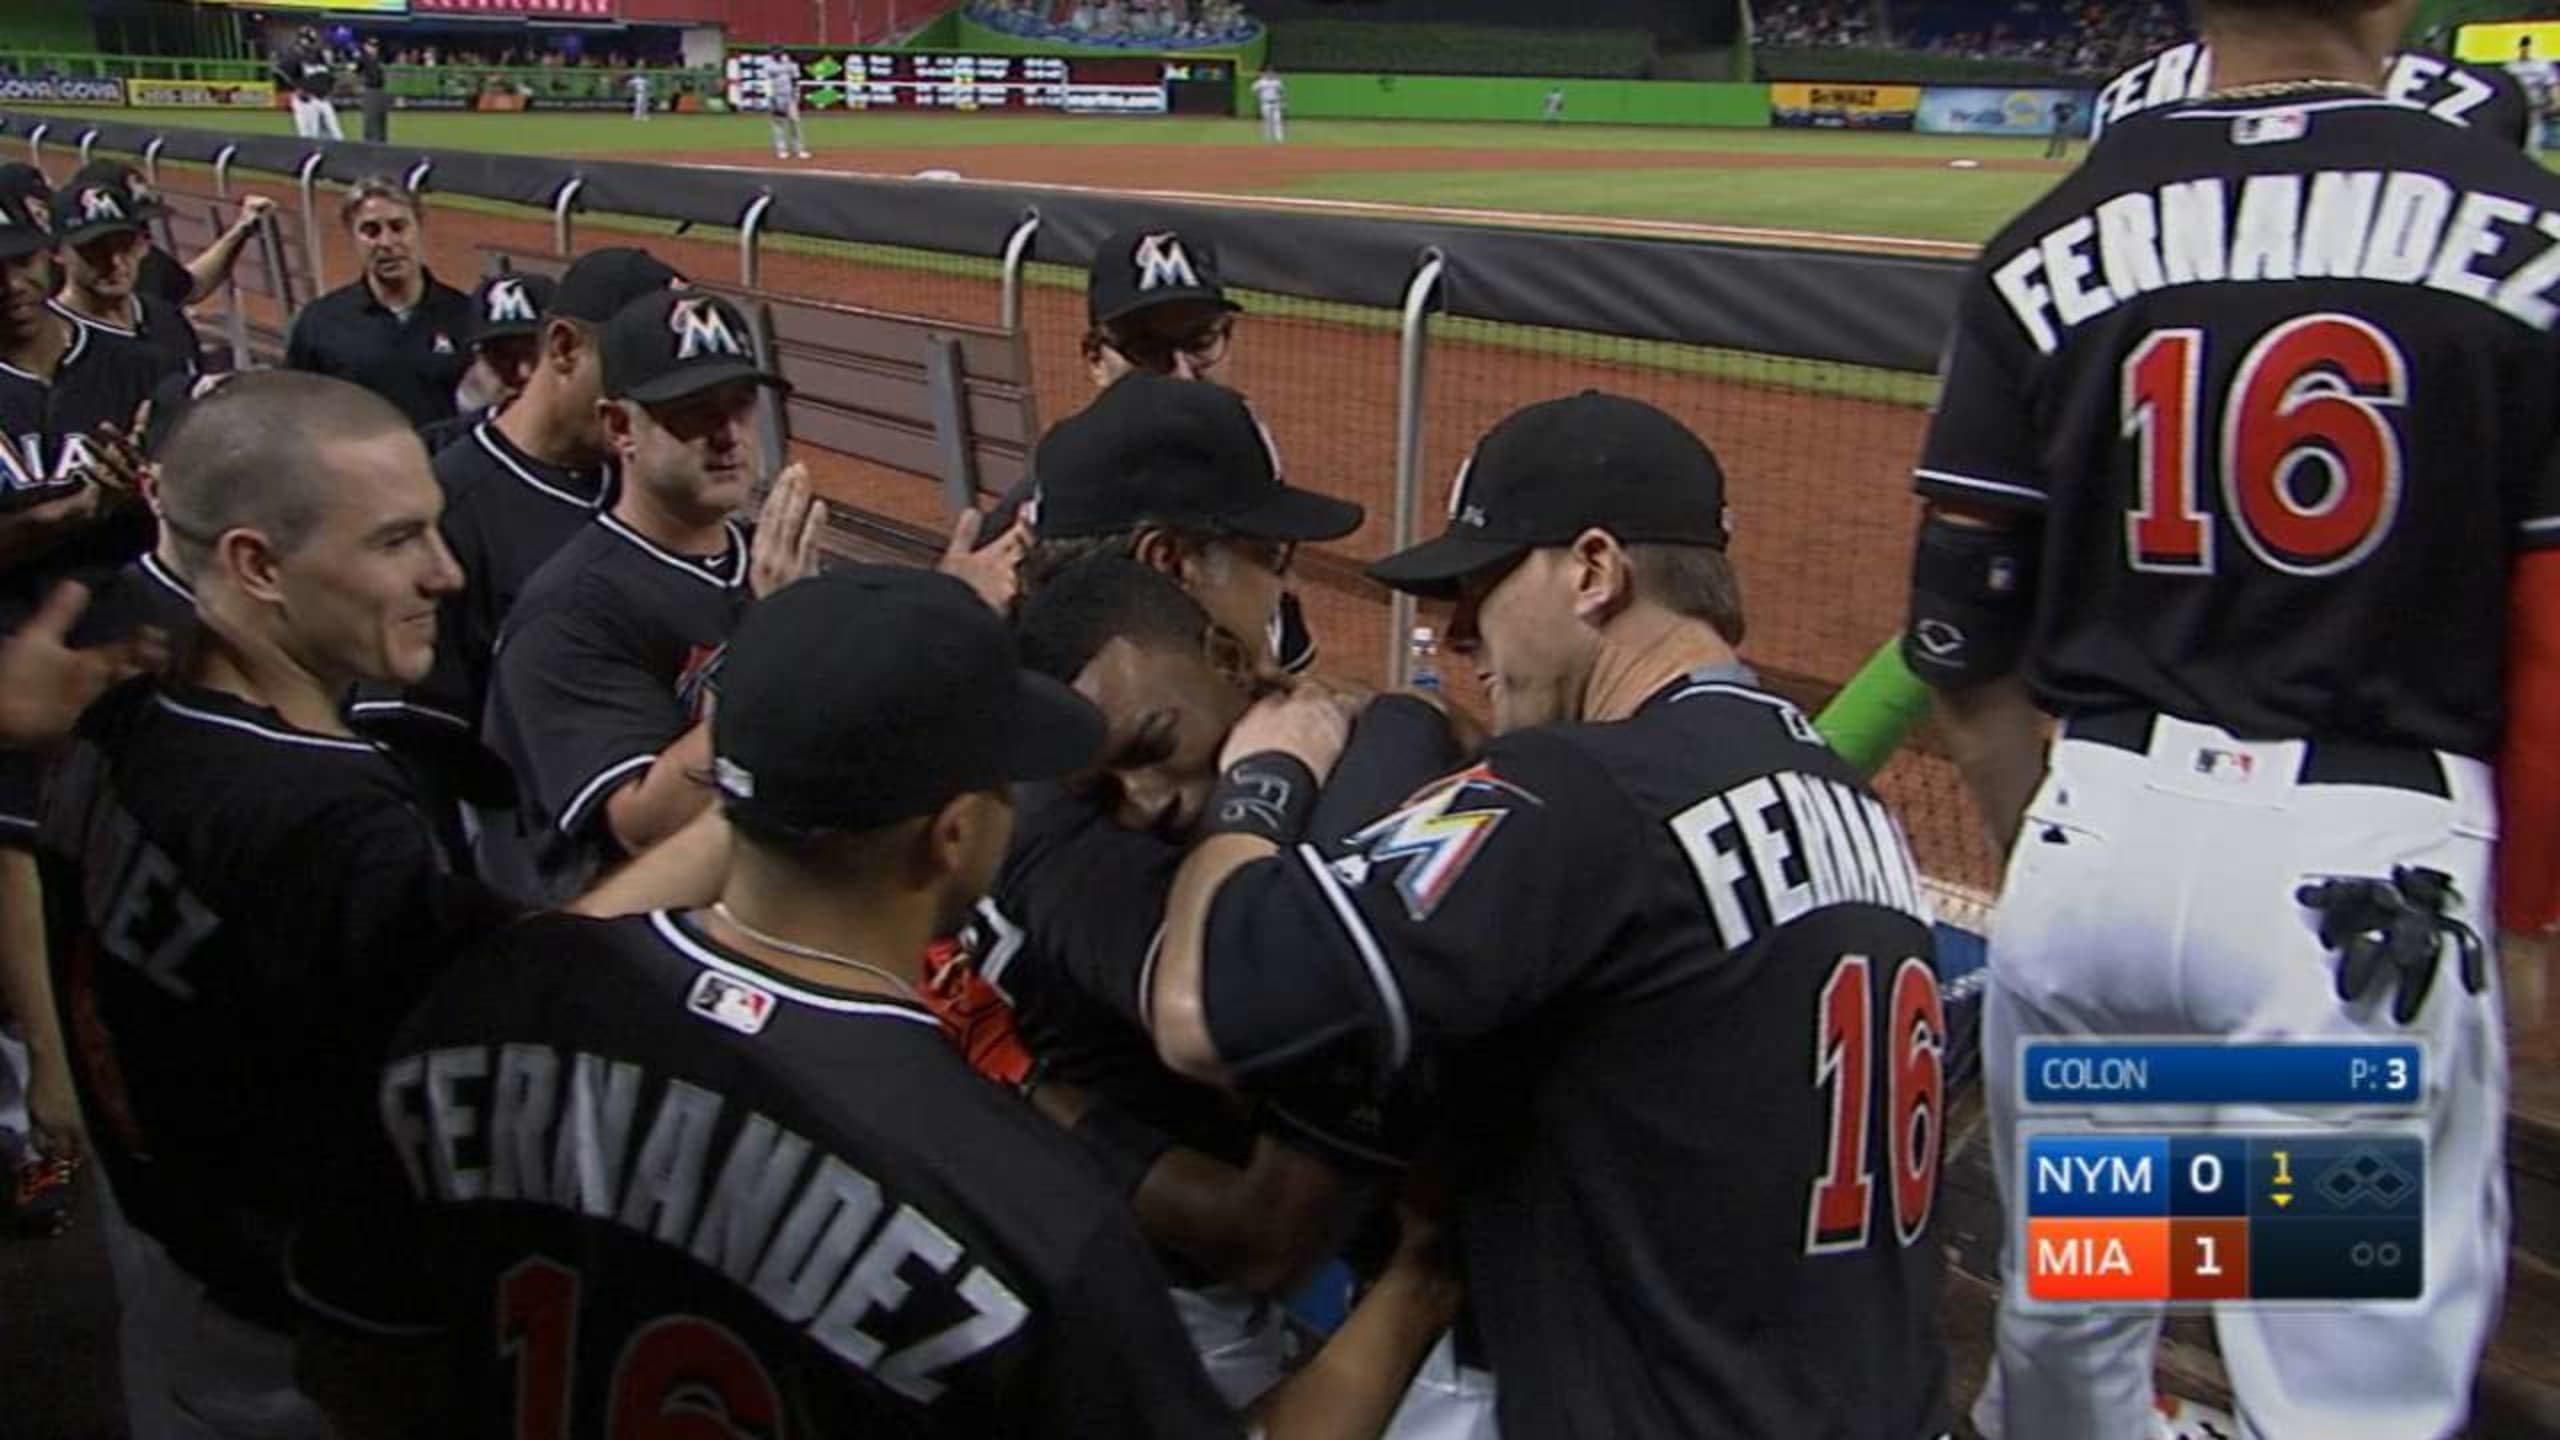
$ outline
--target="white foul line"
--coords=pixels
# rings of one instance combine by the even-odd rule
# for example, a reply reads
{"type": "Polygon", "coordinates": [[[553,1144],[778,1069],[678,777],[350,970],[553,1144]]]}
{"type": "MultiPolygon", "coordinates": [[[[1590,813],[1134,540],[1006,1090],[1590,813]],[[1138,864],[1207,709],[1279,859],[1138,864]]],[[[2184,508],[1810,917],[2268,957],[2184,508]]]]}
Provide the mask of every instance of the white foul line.
{"type": "Polygon", "coordinates": [[[1969,244],[1888,236],[1649,219],[1406,204],[1386,202],[1157,189],[1133,189],[1048,182],[1009,181],[966,177],[929,181],[910,174],[838,169],[807,169],[706,162],[680,162],[698,168],[936,184],[961,184],[1289,210],[1320,211],[1575,231],[1638,238],[1668,238],[1768,245],[1799,245],[1959,259],[1973,259],[1979,248],[1969,244]]]}

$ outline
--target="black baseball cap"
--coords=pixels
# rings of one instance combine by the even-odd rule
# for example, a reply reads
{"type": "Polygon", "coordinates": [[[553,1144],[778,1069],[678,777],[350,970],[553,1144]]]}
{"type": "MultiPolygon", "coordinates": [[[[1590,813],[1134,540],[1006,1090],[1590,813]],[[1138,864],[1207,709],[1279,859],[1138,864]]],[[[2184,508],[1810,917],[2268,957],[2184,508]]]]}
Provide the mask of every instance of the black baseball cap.
{"type": "Polygon", "coordinates": [[[1534,548],[1567,544],[1587,528],[1604,529],[1623,543],[1662,543],[1722,548],[1730,541],[1724,475],[1714,455],[1693,432],[1663,411],[1640,401],[1595,390],[1526,407],[1505,418],[1483,437],[1458,476],[1451,497],[1448,528],[1440,537],[1387,557],[1367,568],[1371,576],[1392,588],[1427,597],[1452,598],[1463,578],[1514,560],[1534,548]]]}
{"type": "Polygon", "coordinates": [[[557,281],[546,314],[602,326],[633,301],[657,292],[685,288],[684,276],[647,251],[635,247],[615,246],[593,250],[577,258],[557,281]]]}
{"type": "Polygon", "coordinates": [[[164,378],[154,389],[149,400],[150,408],[138,442],[147,458],[160,459],[169,437],[174,434],[179,423],[195,405],[223,384],[245,372],[227,371],[191,375],[173,374],[164,378]]]}
{"type": "Polygon", "coordinates": [[[84,165],[55,197],[57,237],[62,244],[77,245],[116,232],[145,233],[147,221],[166,213],[166,207],[145,188],[136,184],[133,172],[121,163],[104,161],[84,165]]]}
{"type": "Polygon", "coordinates": [[[1360,527],[1365,511],[1354,503],[1286,485],[1271,440],[1240,395],[1217,384],[1136,371],[1115,382],[1082,411],[1050,429],[1034,452],[1038,505],[1035,529],[1044,539],[1108,535],[1148,521],[1272,541],[1318,541],[1338,538],[1360,527]]]}
{"type": "Polygon", "coordinates": [[[1088,306],[1091,323],[1098,326],[1156,306],[1183,301],[1207,302],[1235,312],[1243,308],[1225,296],[1215,243],[1195,234],[1185,235],[1166,225],[1136,227],[1112,233],[1096,251],[1088,277],[1088,306]]]}
{"type": "Polygon", "coordinates": [[[856,565],[794,582],[752,607],[727,648],[712,723],[713,782],[731,808],[749,820],[795,830],[869,830],[930,812],[956,796],[1020,781],[1064,776],[1098,762],[1108,728],[1098,709],[1063,684],[1022,668],[1006,623],[961,581],[916,566],[856,565]]]}
{"type": "Polygon", "coordinates": [[[557,283],[547,277],[528,273],[501,273],[484,278],[472,295],[474,321],[471,342],[475,347],[498,339],[536,335],[552,303],[557,283]]]}
{"type": "Polygon", "coordinates": [[[40,170],[22,162],[0,163],[0,259],[11,259],[54,248],[51,212],[52,189],[40,170]]]}
{"type": "Polygon", "coordinates": [[[788,391],[789,384],[757,363],[753,333],[743,312],[729,300],[703,292],[662,291],[641,297],[622,308],[607,324],[602,349],[604,395],[651,405],[672,402],[716,386],[741,380],[788,391]]]}

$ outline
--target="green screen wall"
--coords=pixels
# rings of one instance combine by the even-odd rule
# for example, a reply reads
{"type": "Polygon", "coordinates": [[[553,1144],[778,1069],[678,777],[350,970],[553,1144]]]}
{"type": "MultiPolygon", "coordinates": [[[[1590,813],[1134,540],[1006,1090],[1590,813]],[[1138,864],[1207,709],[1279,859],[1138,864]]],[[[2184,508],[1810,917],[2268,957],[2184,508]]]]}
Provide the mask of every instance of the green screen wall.
{"type": "Polygon", "coordinates": [[[1300,118],[1362,118],[1461,121],[1539,121],[1547,92],[1561,85],[1566,95],[1565,122],[1575,124],[1720,126],[1765,128],[1771,121],[1767,86],[1751,84],[1466,76],[1364,75],[1299,72],[1285,74],[1290,115],[1300,118]]]}
{"type": "Polygon", "coordinates": [[[86,52],[97,49],[97,31],[81,0],[0,0],[0,47],[16,50],[86,52]]]}

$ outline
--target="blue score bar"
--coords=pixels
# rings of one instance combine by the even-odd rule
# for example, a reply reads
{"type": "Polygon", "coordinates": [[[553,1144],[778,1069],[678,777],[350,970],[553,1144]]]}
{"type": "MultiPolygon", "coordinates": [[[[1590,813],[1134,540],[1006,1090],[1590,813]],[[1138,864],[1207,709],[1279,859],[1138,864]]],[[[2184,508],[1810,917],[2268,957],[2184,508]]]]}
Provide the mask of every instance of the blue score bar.
{"type": "Polygon", "coordinates": [[[2024,1046],[2024,1100],[2030,1106],[2082,1110],[2141,1106],[2230,1105],[2338,1106],[2363,1110],[2418,1109],[2424,1097],[2423,1054],[2418,1044],[2035,1041],[2024,1046]]]}

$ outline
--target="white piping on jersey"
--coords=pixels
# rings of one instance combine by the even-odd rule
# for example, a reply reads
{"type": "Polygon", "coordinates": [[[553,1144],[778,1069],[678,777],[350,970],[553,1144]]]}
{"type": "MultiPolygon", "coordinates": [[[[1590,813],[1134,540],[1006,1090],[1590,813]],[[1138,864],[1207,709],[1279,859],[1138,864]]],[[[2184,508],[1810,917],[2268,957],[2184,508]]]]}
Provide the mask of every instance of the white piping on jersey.
{"type": "MultiPolygon", "coordinates": [[[[93,328],[122,339],[140,339],[139,321],[130,327],[118,325],[113,322],[93,318],[73,311],[56,300],[50,300],[48,306],[76,324],[93,328]]],[[[141,309],[137,300],[132,302],[137,312],[141,309]]]]}
{"type": "Polygon", "coordinates": [[[139,566],[148,577],[168,591],[192,605],[196,597],[191,587],[183,580],[169,571],[155,552],[146,552],[140,557],[139,566]]]}
{"type": "Polygon", "coordinates": [[[1916,468],[1914,474],[1921,479],[1962,488],[1976,489],[2041,503],[2047,498],[2042,493],[2030,487],[1928,468],[1916,468]]]}
{"type": "Polygon", "coordinates": [[[1385,1169],[1401,1172],[1411,1168],[1410,1159],[1345,1137],[1334,1128],[1311,1121],[1278,1101],[1264,1101],[1267,1108],[1289,1125],[1321,1140],[1328,1145],[1385,1169]]]}
{"type": "Polygon", "coordinates": [[[2560,515],[2525,520],[2520,528],[2526,532],[2535,534],[2560,531],[2560,515]]]}
{"type": "Polygon", "coordinates": [[[698,562],[675,555],[621,522],[608,511],[597,514],[598,522],[611,532],[633,544],[651,557],[700,581],[720,589],[734,589],[744,584],[748,567],[745,538],[734,522],[722,522],[729,544],[728,552],[737,562],[728,568],[733,572],[725,577],[712,574],[698,562]]]}
{"type": "Polygon", "coordinates": [[[1377,941],[1319,852],[1311,845],[1301,844],[1298,848],[1299,858],[1310,872],[1352,940],[1388,1013],[1391,1041],[1390,1069],[1401,1070],[1411,1053],[1411,1024],[1403,997],[1377,941]]]}
{"type": "Polygon", "coordinates": [[[416,715],[467,732],[475,730],[474,726],[460,717],[436,708],[406,700],[369,700],[352,703],[348,708],[350,715],[370,715],[400,713],[416,715]]]}
{"type": "Polygon", "coordinates": [[[1151,1028],[1153,1023],[1152,994],[1155,973],[1161,956],[1166,927],[1161,922],[1152,934],[1143,957],[1137,981],[1136,1005],[1141,1022],[1151,1028]]]}
{"type": "Polygon", "coordinates": [[[590,779],[569,801],[556,821],[556,829],[564,836],[574,834],[583,811],[595,801],[600,793],[621,777],[654,764],[658,756],[653,753],[629,758],[613,763],[590,779]]]}
{"type": "Polygon", "coordinates": [[[365,1334],[396,1339],[416,1339],[442,1334],[445,1327],[440,1324],[402,1325],[372,1320],[329,1304],[312,1294],[300,1281],[293,1264],[293,1252],[289,1247],[284,1260],[284,1280],[287,1291],[296,1301],[333,1322],[365,1334]]]}
{"type": "Polygon", "coordinates": [[[382,752],[371,743],[276,729],[246,720],[205,711],[184,705],[161,693],[154,693],[153,700],[163,709],[184,718],[253,735],[273,742],[319,749],[377,755],[382,752]]]}
{"type": "Polygon", "coordinates": [[[10,813],[0,813],[0,830],[22,830],[33,834],[38,828],[38,823],[33,817],[10,813]]]}
{"type": "Polygon", "coordinates": [[[587,511],[598,509],[597,500],[578,496],[547,483],[514,458],[492,434],[494,422],[484,421],[472,429],[471,436],[488,454],[525,484],[547,496],[587,511]]]}
{"type": "MultiPolygon", "coordinates": [[[[2311,102],[2288,102],[2273,100],[2257,105],[2227,108],[2180,110],[2165,117],[2177,120],[2225,120],[2279,110],[2300,113],[2311,113],[2360,108],[2390,108],[2428,113],[2413,101],[2376,97],[2353,97],[2311,102]]],[[[2215,102],[2205,101],[2189,103],[2211,104],[2215,102]]]]}
{"type": "Polygon", "coordinates": [[[671,946],[689,959],[751,985],[811,1007],[837,1013],[900,1019],[938,1029],[941,1023],[930,1012],[894,1002],[857,1000],[800,988],[762,969],[743,965],[721,955],[687,935],[674,920],[672,911],[661,910],[650,913],[651,927],[671,946]]]}
{"type": "MultiPolygon", "coordinates": [[[[48,301],[48,308],[54,309],[73,323],[72,341],[56,363],[56,376],[82,355],[86,347],[91,326],[78,317],[60,309],[56,302],[48,301]]],[[[40,384],[50,385],[54,381],[1,361],[0,372],[6,372],[40,384]]]]}

